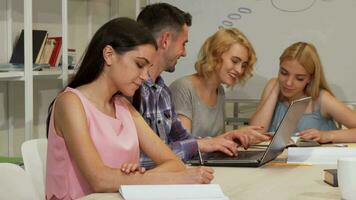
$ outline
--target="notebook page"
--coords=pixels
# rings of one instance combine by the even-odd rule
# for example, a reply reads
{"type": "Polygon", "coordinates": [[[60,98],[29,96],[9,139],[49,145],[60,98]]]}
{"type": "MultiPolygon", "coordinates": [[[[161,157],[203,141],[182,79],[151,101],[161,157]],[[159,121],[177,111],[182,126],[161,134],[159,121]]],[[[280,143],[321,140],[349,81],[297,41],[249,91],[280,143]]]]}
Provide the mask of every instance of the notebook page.
{"type": "Polygon", "coordinates": [[[230,200],[223,193],[219,185],[217,184],[180,184],[178,185],[122,185],[119,190],[120,194],[122,195],[125,200],[143,200],[141,199],[150,200],[230,200]]]}

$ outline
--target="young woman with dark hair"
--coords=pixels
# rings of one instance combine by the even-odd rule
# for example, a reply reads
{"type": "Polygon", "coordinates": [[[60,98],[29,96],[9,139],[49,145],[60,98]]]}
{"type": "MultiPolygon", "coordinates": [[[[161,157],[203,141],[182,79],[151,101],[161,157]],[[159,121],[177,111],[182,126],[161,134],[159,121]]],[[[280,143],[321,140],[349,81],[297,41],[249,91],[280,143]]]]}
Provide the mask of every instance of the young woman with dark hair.
{"type": "Polygon", "coordinates": [[[209,183],[213,177],[211,168],[200,167],[187,169],[184,165],[150,128],[141,116],[123,96],[132,96],[147,77],[148,68],[152,65],[152,58],[156,51],[156,43],[149,31],[131,19],[125,18],[118,18],[110,21],[101,27],[92,38],[79,69],[77,73],[66,89],[57,96],[49,113],[47,166],[46,179],[46,199],[76,199],[94,192],[116,192],[121,184],[161,184],[184,183],[209,183]],[[139,147],[157,163],[157,167],[147,171],[138,168],[139,156],[139,147]]]}

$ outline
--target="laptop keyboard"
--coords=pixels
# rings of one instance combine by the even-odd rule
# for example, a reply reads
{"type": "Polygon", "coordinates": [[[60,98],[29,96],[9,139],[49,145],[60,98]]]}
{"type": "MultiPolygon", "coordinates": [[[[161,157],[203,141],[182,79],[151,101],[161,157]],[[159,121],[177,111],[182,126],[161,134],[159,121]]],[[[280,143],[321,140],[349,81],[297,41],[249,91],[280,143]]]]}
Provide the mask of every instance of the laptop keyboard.
{"type": "Polygon", "coordinates": [[[237,156],[232,157],[225,154],[221,152],[215,152],[207,154],[207,158],[205,159],[212,160],[217,160],[221,159],[228,160],[237,160],[235,159],[244,160],[256,160],[262,158],[263,155],[265,151],[239,151],[237,156]]]}

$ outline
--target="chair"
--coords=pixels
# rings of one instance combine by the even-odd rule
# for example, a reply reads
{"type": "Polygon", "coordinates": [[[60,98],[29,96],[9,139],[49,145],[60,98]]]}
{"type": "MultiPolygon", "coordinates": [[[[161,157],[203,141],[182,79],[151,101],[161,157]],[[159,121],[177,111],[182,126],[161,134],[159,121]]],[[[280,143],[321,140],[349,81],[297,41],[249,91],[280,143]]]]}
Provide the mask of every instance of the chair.
{"type": "Polygon", "coordinates": [[[45,199],[45,180],[46,170],[47,148],[47,140],[46,138],[43,138],[39,139],[35,139],[26,141],[22,144],[21,148],[24,164],[24,166],[25,170],[31,179],[36,189],[39,194],[41,199],[45,199]]]}
{"type": "Polygon", "coordinates": [[[15,164],[9,163],[0,163],[0,199],[8,200],[12,199],[21,200],[36,200],[40,199],[39,195],[36,190],[30,178],[26,172],[19,166],[15,164]]]}

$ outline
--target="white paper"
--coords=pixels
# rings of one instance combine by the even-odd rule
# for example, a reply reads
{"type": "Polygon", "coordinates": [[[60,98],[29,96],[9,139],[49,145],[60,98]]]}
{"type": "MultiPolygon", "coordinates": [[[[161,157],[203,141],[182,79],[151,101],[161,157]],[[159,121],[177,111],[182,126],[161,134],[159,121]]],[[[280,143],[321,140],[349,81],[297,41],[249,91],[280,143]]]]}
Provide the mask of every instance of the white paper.
{"type": "Polygon", "coordinates": [[[177,185],[122,185],[119,190],[120,194],[122,195],[125,200],[229,200],[229,198],[225,196],[218,184],[181,184],[177,185]]]}
{"type": "Polygon", "coordinates": [[[287,162],[290,163],[316,164],[335,164],[336,166],[338,158],[347,157],[352,157],[352,156],[356,157],[356,148],[340,147],[291,147],[289,148],[288,149],[288,158],[287,162]]]}

